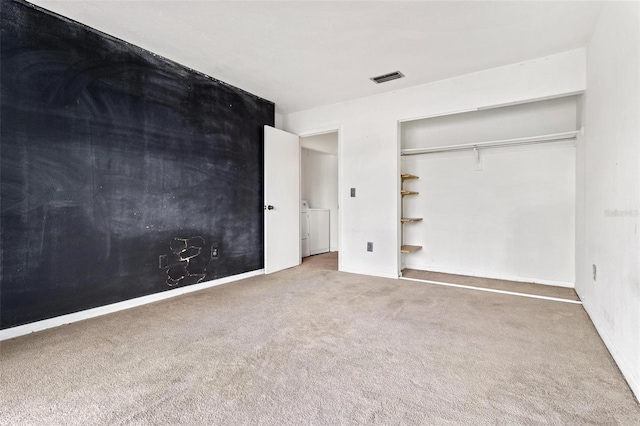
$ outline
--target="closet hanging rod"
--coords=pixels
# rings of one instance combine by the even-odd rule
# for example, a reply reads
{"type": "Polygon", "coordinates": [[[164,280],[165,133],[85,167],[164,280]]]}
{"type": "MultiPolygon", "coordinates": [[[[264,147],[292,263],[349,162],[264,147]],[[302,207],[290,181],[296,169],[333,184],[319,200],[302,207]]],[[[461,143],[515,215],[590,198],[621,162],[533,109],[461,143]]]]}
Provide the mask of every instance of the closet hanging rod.
{"type": "Polygon", "coordinates": [[[415,155],[433,153],[456,151],[466,150],[480,148],[485,148],[502,147],[543,143],[557,142],[567,140],[575,140],[579,130],[552,134],[529,137],[509,139],[494,141],[481,142],[468,144],[453,145],[427,148],[405,149],[401,150],[401,155],[405,156],[410,155],[415,155]]]}

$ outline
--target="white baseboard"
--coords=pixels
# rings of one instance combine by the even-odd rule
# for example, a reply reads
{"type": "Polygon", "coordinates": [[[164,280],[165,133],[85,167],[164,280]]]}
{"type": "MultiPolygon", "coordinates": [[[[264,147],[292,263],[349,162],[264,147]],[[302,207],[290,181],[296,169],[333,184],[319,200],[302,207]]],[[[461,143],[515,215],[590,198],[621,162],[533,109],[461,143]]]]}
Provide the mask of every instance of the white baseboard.
{"type": "Polygon", "coordinates": [[[543,279],[526,277],[505,275],[492,273],[488,273],[473,271],[469,271],[457,269],[437,268],[427,265],[420,265],[408,263],[405,268],[458,275],[462,275],[494,279],[513,281],[527,283],[531,283],[554,286],[569,288],[575,288],[574,282],[563,281],[559,281],[543,279]]]}
{"type": "Polygon", "coordinates": [[[265,269],[252,271],[188,286],[178,288],[107,305],[31,323],[2,330],[0,330],[0,341],[17,337],[35,332],[40,331],[75,322],[147,304],[189,293],[263,274],[265,269]]]}
{"type": "Polygon", "coordinates": [[[347,267],[343,267],[339,269],[340,272],[353,273],[353,274],[366,275],[387,278],[398,279],[398,273],[390,273],[386,272],[369,270],[361,269],[347,267]]]}
{"type": "Polygon", "coordinates": [[[605,330],[600,321],[590,313],[591,307],[587,301],[582,303],[586,312],[608,350],[635,396],[636,400],[640,401],[640,372],[637,371],[637,363],[627,360],[621,353],[605,330]]]}

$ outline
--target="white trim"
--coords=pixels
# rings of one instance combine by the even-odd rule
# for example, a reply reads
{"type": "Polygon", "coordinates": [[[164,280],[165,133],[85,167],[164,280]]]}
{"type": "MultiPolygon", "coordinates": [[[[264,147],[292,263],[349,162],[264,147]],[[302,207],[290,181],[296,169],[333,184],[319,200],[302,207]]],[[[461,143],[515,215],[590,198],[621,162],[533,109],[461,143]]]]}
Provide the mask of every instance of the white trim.
{"type": "Polygon", "coordinates": [[[525,104],[561,98],[581,95],[585,93],[585,90],[579,90],[577,91],[565,92],[547,96],[523,99],[515,101],[481,106],[459,110],[449,111],[427,115],[403,119],[399,120],[400,123],[447,116],[498,108],[525,104]]]}
{"type": "Polygon", "coordinates": [[[343,266],[340,272],[350,273],[354,274],[385,278],[398,279],[397,274],[385,272],[361,269],[345,267],[343,266]]]}
{"type": "Polygon", "coordinates": [[[342,197],[343,195],[343,173],[344,157],[343,149],[344,144],[343,137],[344,130],[341,124],[337,127],[338,135],[337,166],[338,168],[338,205],[337,214],[338,222],[337,224],[338,230],[337,234],[338,238],[336,250],[338,253],[338,271],[342,270],[343,254],[343,245],[344,237],[343,226],[344,222],[343,215],[344,208],[340,207],[344,205],[342,197]]]}
{"type": "Polygon", "coordinates": [[[455,269],[439,268],[433,268],[427,265],[409,264],[405,265],[407,269],[421,270],[440,273],[459,275],[500,280],[513,281],[521,283],[529,283],[569,288],[575,288],[575,283],[568,281],[560,281],[543,279],[526,277],[495,274],[480,272],[473,272],[455,269]]]}
{"type": "Polygon", "coordinates": [[[484,110],[504,107],[544,101],[567,97],[576,96],[584,94],[587,90],[580,90],[576,91],[568,92],[546,96],[527,99],[485,106],[481,106],[476,109],[480,111],[484,110]]]}
{"type": "Polygon", "coordinates": [[[604,328],[599,321],[597,321],[595,316],[591,315],[590,310],[592,307],[587,301],[584,305],[585,311],[589,317],[599,335],[615,362],[632,391],[635,395],[636,399],[640,401],[640,378],[634,367],[633,363],[629,363],[627,359],[623,357],[622,353],[617,348],[610,336],[606,333],[604,328]]]}
{"type": "Polygon", "coordinates": [[[582,305],[582,301],[547,296],[543,296],[510,291],[479,287],[457,284],[447,283],[435,281],[415,279],[413,278],[401,277],[399,279],[445,286],[480,291],[510,295],[538,299],[574,304],[578,304],[582,305]]]}
{"type": "Polygon", "coordinates": [[[341,126],[340,124],[336,124],[332,126],[322,127],[314,130],[310,130],[299,133],[297,133],[299,137],[308,137],[337,132],[339,133],[341,130],[341,126]]]}
{"type": "Polygon", "coordinates": [[[403,202],[404,202],[401,192],[403,187],[403,181],[401,176],[404,172],[403,165],[403,158],[401,154],[402,148],[402,123],[399,119],[396,123],[396,159],[397,157],[395,174],[396,178],[396,213],[395,221],[396,227],[396,264],[397,278],[402,276],[401,270],[403,269],[405,261],[401,248],[404,240],[404,225],[401,220],[404,206],[403,202]]]}
{"type": "Polygon", "coordinates": [[[398,120],[398,123],[402,123],[414,121],[427,119],[447,116],[461,114],[465,113],[478,111],[480,109],[477,107],[470,108],[459,110],[449,111],[443,112],[427,115],[414,117],[403,119],[398,120]]]}
{"type": "Polygon", "coordinates": [[[65,315],[10,328],[2,330],[0,330],[0,341],[17,337],[35,332],[40,331],[83,320],[147,304],[220,285],[264,274],[264,269],[252,271],[188,286],[178,288],[132,299],[65,315]]]}

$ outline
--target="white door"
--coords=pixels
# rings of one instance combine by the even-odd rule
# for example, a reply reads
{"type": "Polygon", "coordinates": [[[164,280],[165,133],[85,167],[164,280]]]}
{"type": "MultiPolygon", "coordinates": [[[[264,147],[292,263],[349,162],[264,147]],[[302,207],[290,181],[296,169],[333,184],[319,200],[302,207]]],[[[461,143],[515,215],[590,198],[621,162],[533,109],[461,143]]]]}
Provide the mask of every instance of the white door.
{"type": "Polygon", "coordinates": [[[264,247],[265,253],[265,273],[269,274],[284,269],[299,265],[301,261],[300,247],[301,243],[300,232],[300,149],[298,136],[269,126],[264,126],[264,167],[265,233],[264,247]]]}

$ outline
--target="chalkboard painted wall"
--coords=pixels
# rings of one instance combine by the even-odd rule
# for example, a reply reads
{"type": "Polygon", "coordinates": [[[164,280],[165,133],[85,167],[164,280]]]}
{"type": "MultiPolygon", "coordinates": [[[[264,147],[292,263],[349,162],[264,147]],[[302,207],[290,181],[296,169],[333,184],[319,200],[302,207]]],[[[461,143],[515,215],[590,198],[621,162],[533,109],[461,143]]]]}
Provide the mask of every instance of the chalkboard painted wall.
{"type": "Polygon", "coordinates": [[[263,268],[263,212],[262,127],[274,121],[274,104],[104,34],[22,2],[2,0],[1,21],[1,241],[0,326],[6,328],[192,284],[263,268]]]}

